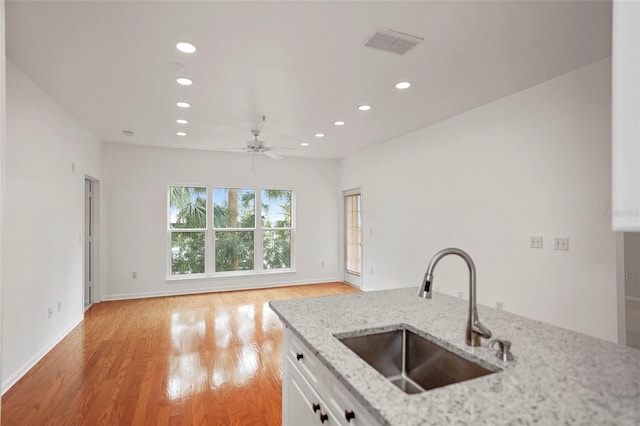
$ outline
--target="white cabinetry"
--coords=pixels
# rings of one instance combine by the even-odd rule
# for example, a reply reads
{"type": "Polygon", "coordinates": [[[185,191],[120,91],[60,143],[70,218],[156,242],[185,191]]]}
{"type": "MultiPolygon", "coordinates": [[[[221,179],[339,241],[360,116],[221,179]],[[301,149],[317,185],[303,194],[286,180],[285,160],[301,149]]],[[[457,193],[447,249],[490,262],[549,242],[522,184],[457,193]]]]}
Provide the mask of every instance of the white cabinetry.
{"type": "Polygon", "coordinates": [[[318,425],[331,426],[335,425],[352,426],[357,426],[361,425],[374,426],[379,424],[339,381],[288,328],[284,329],[283,338],[283,426],[309,426],[318,425]]]}
{"type": "Polygon", "coordinates": [[[613,5],[612,89],[612,169],[613,192],[611,213],[613,229],[619,231],[640,231],[640,1],[614,0],[613,5]]]}

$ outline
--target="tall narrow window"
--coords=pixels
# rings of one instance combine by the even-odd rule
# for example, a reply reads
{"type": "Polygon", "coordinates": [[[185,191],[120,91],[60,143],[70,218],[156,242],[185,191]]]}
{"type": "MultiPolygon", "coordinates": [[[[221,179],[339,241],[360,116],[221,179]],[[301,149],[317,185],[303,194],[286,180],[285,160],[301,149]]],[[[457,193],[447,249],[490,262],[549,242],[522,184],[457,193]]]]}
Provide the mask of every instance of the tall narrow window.
{"type": "Polygon", "coordinates": [[[291,256],[292,222],[291,218],[292,202],[292,190],[268,189],[263,189],[261,193],[262,213],[261,217],[263,232],[263,265],[264,269],[286,269],[291,267],[291,256]]]}
{"type": "Polygon", "coordinates": [[[361,237],[361,194],[357,193],[351,194],[347,193],[344,198],[345,208],[345,265],[346,273],[360,278],[362,271],[362,257],[361,248],[362,244],[361,237]]]}
{"type": "Polygon", "coordinates": [[[207,192],[205,187],[181,187],[175,186],[170,188],[169,200],[170,208],[169,226],[171,249],[171,275],[194,274],[205,274],[205,233],[207,216],[206,207],[206,200],[207,192]]]}

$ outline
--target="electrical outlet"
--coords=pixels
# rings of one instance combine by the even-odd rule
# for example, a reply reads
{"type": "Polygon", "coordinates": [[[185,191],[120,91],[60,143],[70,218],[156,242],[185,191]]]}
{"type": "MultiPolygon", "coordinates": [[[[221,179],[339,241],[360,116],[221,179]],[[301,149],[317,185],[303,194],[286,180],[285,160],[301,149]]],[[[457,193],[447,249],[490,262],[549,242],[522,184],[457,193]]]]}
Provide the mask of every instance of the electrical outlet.
{"type": "Polygon", "coordinates": [[[372,267],[370,270],[370,274],[373,275],[374,275],[374,270],[372,267]]]}
{"type": "Polygon", "coordinates": [[[62,308],[62,304],[59,300],[57,303],[58,312],[61,312],[62,308]]]}
{"type": "Polygon", "coordinates": [[[48,319],[52,319],[53,315],[53,310],[52,308],[48,308],[48,319]]]}
{"type": "Polygon", "coordinates": [[[496,304],[496,308],[501,311],[503,310],[503,302],[497,302],[496,304]]]}
{"type": "Polygon", "coordinates": [[[459,298],[463,298],[463,292],[458,292],[458,296],[459,298]]]}
{"type": "Polygon", "coordinates": [[[137,279],[138,277],[138,276],[137,272],[132,272],[132,279],[137,279]]]}
{"type": "Polygon", "coordinates": [[[320,263],[320,266],[323,267],[325,266],[325,262],[323,259],[320,263]]]}
{"type": "Polygon", "coordinates": [[[543,238],[540,236],[531,236],[530,239],[530,248],[534,248],[541,249],[543,248],[543,238]]]}
{"type": "Polygon", "coordinates": [[[555,250],[568,251],[569,251],[569,238],[563,237],[556,237],[554,240],[554,246],[555,250]]]}

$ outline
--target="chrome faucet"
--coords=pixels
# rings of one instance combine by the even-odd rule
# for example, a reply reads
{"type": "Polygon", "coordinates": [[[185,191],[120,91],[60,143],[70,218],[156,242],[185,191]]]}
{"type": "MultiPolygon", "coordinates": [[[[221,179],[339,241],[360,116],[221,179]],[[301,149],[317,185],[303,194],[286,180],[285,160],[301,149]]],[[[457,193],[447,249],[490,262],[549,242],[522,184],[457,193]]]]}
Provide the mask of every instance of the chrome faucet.
{"type": "Polygon", "coordinates": [[[429,264],[424,278],[418,292],[418,296],[430,299],[432,290],[433,278],[433,271],[437,263],[444,257],[451,254],[461,257],[467,264],[469,271],[470,281],[469,279],[470,287],[469,310],[468,314],[465,341],[468,346],[481,346],[481,337],[485,338],[489,338],[493,335],[490,330],[480,323],[478,316],[476,298],[476,272],[474,263],[470,256],[465,252],[459,249],[453,248],[447,248],[435,254],[429,264]]]}

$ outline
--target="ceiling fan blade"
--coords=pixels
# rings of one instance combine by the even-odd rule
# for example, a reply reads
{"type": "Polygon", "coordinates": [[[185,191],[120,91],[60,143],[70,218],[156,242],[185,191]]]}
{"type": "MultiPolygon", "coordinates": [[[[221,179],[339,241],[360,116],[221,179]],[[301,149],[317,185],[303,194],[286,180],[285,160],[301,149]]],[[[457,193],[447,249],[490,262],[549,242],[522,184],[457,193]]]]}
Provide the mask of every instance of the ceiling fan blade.
{"type": "Polygon", "coordinates": [[[272,152],[268,150],[266,150],[261,153],[268,157],[274,160],[281,160],[285,157],[283,157],[272,152]]]}
{"type": "Polygon", "coordinates": [[[288,147],[270,146],[269,145],[269,149],[273,149],[286,150],[296,150],[296,148],[288,147]]]}
{"type": "Polygon", "coordinates": [[[213,151],[222,152],[228,152],[239,153],[250,152],[250,150],[245,147],[246,148],[222,148],[213,150],[213,151]]]}

